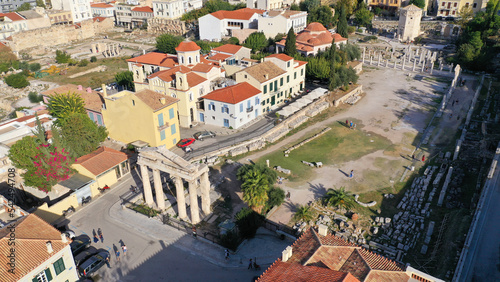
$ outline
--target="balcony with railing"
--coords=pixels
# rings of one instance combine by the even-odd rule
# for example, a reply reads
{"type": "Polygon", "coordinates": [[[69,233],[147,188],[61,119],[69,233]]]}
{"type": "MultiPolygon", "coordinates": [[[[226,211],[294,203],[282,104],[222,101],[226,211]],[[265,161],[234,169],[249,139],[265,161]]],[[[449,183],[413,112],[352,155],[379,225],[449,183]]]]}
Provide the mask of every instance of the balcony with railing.
{"type": "Polygon", "coordinates": [[[252,105],[250,108],[249,106],[246,110],[247,113],[253,112],[254,108],[252,105]]]}
{"type": "Polygon", "coordinates": [[[168,122],[164,124],[164,125],[156,127],[158,128],[158,131],[161,131],[165,129],[169,128],[169,126],[170,126],[168,122]]]}

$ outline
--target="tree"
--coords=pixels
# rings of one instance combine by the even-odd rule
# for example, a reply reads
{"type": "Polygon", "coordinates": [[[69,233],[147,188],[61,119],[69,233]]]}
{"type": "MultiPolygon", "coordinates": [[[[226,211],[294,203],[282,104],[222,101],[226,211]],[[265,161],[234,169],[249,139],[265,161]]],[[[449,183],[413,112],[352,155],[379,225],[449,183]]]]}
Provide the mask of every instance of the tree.
{"type": "Polygon", "coordinates": [[[28,95],[28,98],[31,103],[38,103],[42,101],[43,101],[43,97],[42,95],[38,95],[37,92],[31,91],[30,91],[28,95]]]}
{"type": "Polygon", "coordinates": [[[43,0],[36,0],[36,6],[39,7],[46,8],[46,6],[43,0]]]}
{"type": "Polygon", "coordinates": [[[330,27],[334,24],[332,24],[333,20],[333,16],[331,8],[327,6],[323,5],[317,8],[312,10],[309,14],[308,18],[308,22],[318,22],[324,25],[325,26],[330,27]]]}
{"type": "Polygon", "coordinates": [[[275,206],[279,206],[284,202],[285,196],[285,191],[282,189],[278,187],[273,187],[269,190],[268,195],[268,200],[269,198],[267,205],[270,208],[275,206]]]}
{"type": "Polygon", "coordinates": [[[340,86],[340,83],[335,71],[336,65],[336,49],[335,38],[333,38],[332,43],[332,44],[329,51],[330,67],[330,74],[329,91],[332,91],[336,89],[340,86]]]}
{"type": "Polygon", "coordinates": [[[340,208],[351,209],[354,207],[355,203],[354,197],[353,195],[346,192],[344,187],[339,188],[341,189],[329,189],[324,197],[324,203],[328,206],[340,208]]]}
{"type": "MultiPolygon", "coordinates": [[[[353,14],[355,10],[358,5],[358,1],[356,0],[341,0],[336,3],[335,8],[336,10],[340,10],[342,6],[343,8],[344,6],[345,10],[347,17],[348,17],[353,14]]],[[[362,0],[361,2],[363,2],[362,0]]]]}
{"type": "Polygon", "coordinates": [[[340,51],[345,52],[345,53],[347,56],[347,61],[352,61],[360,58],[361,56],[361,51],[358,45],[347,43],[348,44],[344,44],[340,45],[340,51]]]}
{"type": "Polygon", "coordinates": [[[337,25],[337,33],[343,37],[346,38],[348,38],[347,21],[346,10],[345,6],[342,6],[340,10],[339,19],[339,21],[337,25]]]}
{"type": "Polygon", "coordinates": [[[358,76],[352,68],[352,67],[347,68],[345,65],[342,65],[337,72],[338,80],[339,78],[340,84],[344,90],[348,90],[350,82],[355,83],[356,83],[358,78],[358,76]]]}
{"type": "Polygon", "coordinates": [[[300,11],[300,6],[298,4],[294,3],[290,6],[290,10],[295,11],[300,11]]]}
{"type": "Polygon", "coordinates": [[[88,65],[89,63],[89,61],[85,59],[83,59],[78,63],[78,67],[84,67],[88,65]]]}
{"type": "Polygon", "coordinates": [[[463,6],[458,13],[458,18],[457,22],[458,22],[462,29],[464,29],[469,21],[473,18],[474,14],[472,8],[469,6],[463,6]]]}
{"type": "Polygon", "coordinates": [[[476,51],[473,45],[466,43],[467,44],[462,44],[458,49],[457,53],[457,57],[459,57],[461,61],[462,62],[467,64],[473,62],[476,56],[476,51]]]}
{"type": "Polygon", "coordinates": [[[13,144],[9,150],[8,156],[14,166],[19,169],[27,170],[34,167],[33,161],[34,157],[37,153],[37,147],[38,145],[35,138],[32,136],[25,136],[20,140],[13,144]]]}
{"type": "Polygon", "coordinates": [[[55,58],[57,63],[68,63],[71,57],[72,56],[68,54],[64,51],[58,50],[56,50],[56,56],[55,58]]]}
{"type": "Polygon", "coordinates": [[[27,2],[24,3],[16,9],[16,12],[25,11],[31,10],[31,4],[27,2]]]}
{"type": "Polygon", "coordinates": [[[12,74],[4,78],[5,83],[10,86],[14,88],[23,88],[31,84],[29,82],[23,74],[19,73],[17,74],[12,74]]]}
{"type": "Polygon", "coordinates": [[[89,118],[87,114],[77,113],[73,113],[62,120],[60,124],[61,134],[61,138],[67,145],[72,156],[77,158],[90,153],[99,147],[100,143],[105,140],[108,134],[106,128],[102,126],[99,126],[89,118]]]}
{"type": "Polygon", "coordinates": [[[374,16],[372,12],[369,11],[365,3],[363,2],[361,2],[360,7],[355,13],[355,20],[359,26],[362,26],[367,27],[371,24],[373,17],[374,16]]]}
{"type": "Polygon", "coordinates": [[[300,10],[305,11],[306,11],[309,13],[315,9],[319,8],[321,5],[321,1],[319,0],[306,0],[301,2],[300,3],[300,10]]]}
{"type": "Polygon", "coordinates": [[[231,37],[230,39],[229,37],[228,43],[231,44],[235,45],[239,45],[239,39],[236,37],[231,37]]]}
{"type": "Polygon", "coordinates": [[[277,175],[276,171],[262,164],[259,164],[251,165],[248,164],[243,166],[237,171],[237,176],[238,180],[244,182],[250,177],[248,173],[252,171],[257,171],[257,172],[266,176],[269,184],[275,183],[276,179],[277,179],[277,175]]]}
{"type": "Polygon", "coordinates": [[[57,124],[66,118],[75,113],[86,114],[86,111],[84,107],[84,102],[80,95],[73,93],[67,92],[69,93],[57,93],[50,98],[48,106],[48,109],[52,116],[58,118],[57,124]]]}
{"type": "Polygon", "coordinates": [[[324,58],[320,57],[316,58],[317,57],[313,57],[311,58],[306,58],[306,59],[308,63],[306,66],[306,75],[308,79],[319,80],[328,80],[330,72],[330,68],[331,66],[329,62],[324,58]]]}
{"type": "Polygon", "coordinates": [[[91,63],[96,62],[97,62],[97,57],[95,56],[91,56],[90,58],[90,62],[93,62],[91,63]]]}
{"type": "Polygon", "coordinates": [[[262,224],[265,218],[251,209],[244,207],[235,215],[236,224],[237,224],[241,237],[246,238],[250,238],[254,237],[257,230],[262,224]]]}
{"type": "Polygon", "coordinates": [[[296,53],[297,55],[296,42],[296,36],[292,26],[287,35],[284,51],[284,53],[291,57],[295,56],[296,53]]]}
{"type": "Polygon", "coordinates": [[[171,54],[176,54],[175,48],[184,40],[183,37],[179,36],[175,36],[170,34],[162,34],[156,38],[156,48],[157,48],[159,52],[171,54]]]}
{"type": "Polygon", "coordinates": [[[314,219],[315,213],[313,209],[309,206],[303,205],[301,206],[299,206],[293,217],[293,218],[296,222],[300,222],[300,221],[304,222],[308,222],[314,219]]]}
{"type": "Polygon", "coordinates": [[[426,1],[424,0],[410,0],[409,2],[410,6],[412,4],[422,9],[426,8],[425,7],[426,1]]]}
{"type": "Polygon", "coordinates": [[[250,34],[246,40],[244,46],[251,49],[253,53],[262,51],[265,47],[267,47],[268,42],[263,32],[255,32],[251,34],[250,34]]]}
{"type": "Polygon", "coordinates": [[[243,200],[255,211],[260,213],[262,209],[266,204],[269,198],[268,193],[272,184],[276,179],[277,176],[276,173],[265,166],[261,165],[245,165],[238,170],[237,175],[238,179],[243,182],[241,186],[243,193],[243,200]]]}
{"type": "Polygon", "coordinates": [[[123,72],[119,72],[115,75],[115,79],[118,84],[126,88],[127,89],[133,90],[134,88],[133,77],[133,73],[130,71],[121,71],[123,72]]]}
{"type": "Polygon", "coordinates": [[[38,63],[31,63],[33,64],[29,64],[28,69],[32,72],[36,72],[40,70],[41,69],[41,65],[38,63]]]}

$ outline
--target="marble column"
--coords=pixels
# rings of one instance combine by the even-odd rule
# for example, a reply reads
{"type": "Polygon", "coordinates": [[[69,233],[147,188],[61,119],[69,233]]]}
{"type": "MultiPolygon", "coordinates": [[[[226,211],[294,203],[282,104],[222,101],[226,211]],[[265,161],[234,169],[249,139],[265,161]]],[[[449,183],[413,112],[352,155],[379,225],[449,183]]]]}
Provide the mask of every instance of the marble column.
{"type": "Polygon", "coordinates": [[[201,182],[202,202],[202,210],[205,215],[209,214],[210,212],[210,183],[209,179],[208,172],[206,172],[201,175],[201,182]]]}
{"type": "Polygon", "coordinates": [[[419,54],[419,49],[418,47],[415,51],[415,56],[418,56],[419,54]]]}
{"type": "Polygon", "coordinates": [[[441,59],[439,62],[439,70],[442,71],[443,67],[443,63],[441,59]]]}
{"type": "Polygon", "coordinates": [[[381,57],[379,54],[377,66],[379,66],[381,61],[381,57]]]}
{"type": "Polygon", "coordinates": [[[453,63],[451,63],[450,66],[449,73],[451,73],[453,69],[453,63]]]}
{"type": "Polygon", "coordinates": [[[431,64],[430,73],[432,76],[434,65],[434,60],[431,60],[431,64]]]}
{"type": "Polygon", "coordinates": [[[425,58],[422,65],[421,73],[422,72],[426,71],[425,70],[425,65],[426,63],[425,58]]]}
{"type": "Polygon", "coordinates": [[[193,180],[189,182],[189,190],[190,202],[191,222],[192,224],[196,224],[200,222],[199,210],[198,203],[198,196],[197,191],[196,180],[193,180]]]}
{"type": "Polygon", "coordinates": [[[370,65],[372,65],[372,61],[374,61],[372,59],[374,58],[370,56],[370,65]]]}
{"type": "Polygon", "coordinates": [[[394,63],[394,67],[392,68],[396,69],[397,65],[397,60],[395,60],[394,63]]]}
{"type": "Polygon", "coordinates": [[[387,69],[388,65],[389,60],[387,58],[385,67],[386,67],[387,69]]]}
{"type": "Polygon", "coordinates": [[[365,61],[365,57],[366,47],[363,47],[363,50],[362,63],[366,62],[365,61]]]}
{"type": "Polygon", "coordinates": [[[406,56],[403,57],[402,70],[404,71],[405,70],[406,56]]]}
{"type": "Polygon", "coordinates": [[[165,199],[162,184],[160,176],[160,171],[157,169],[153,169],[153,176],[156,199],[156,201],[157,205],[160,210],[164,210],[165,208],[165,199]]]}
{"type": "Polygon", "coordinates": [[[181,177],[177,176],[176,178],[175,176],[176,197],[178,210],[178,215],[180,219],[186,219],[187,217],[186,207],[185,198],[185,194],[183,181],[181,177]]]}
{"type": "Polygon", "coordinates": [[[416,59],[414,59],[413,63],[414,61],[412,71],[415,71],[416,67],[416,59]]]}
{"type": "Polygon", "coordinates": [[[141,171],[142,180],[143,184],[143,189],[145,201],[148,206],[150,206],[154,204],[152,194],[150,181],[149,176],[149,174],[147,166],[143,165],[140,165],[141,171]]]}

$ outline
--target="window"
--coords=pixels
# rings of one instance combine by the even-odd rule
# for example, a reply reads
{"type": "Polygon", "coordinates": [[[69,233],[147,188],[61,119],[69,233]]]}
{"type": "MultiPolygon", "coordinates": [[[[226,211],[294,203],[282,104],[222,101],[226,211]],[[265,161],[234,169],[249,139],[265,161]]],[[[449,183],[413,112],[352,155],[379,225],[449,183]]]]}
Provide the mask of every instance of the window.
{"type": "Polygon", "coordinates": [[[240,112],[243,112],[243,103],[241,103],[240,106],[240,112]]]}
{"type": "Polygon", "coordinates": [[[135,101],[133,99],[132,102],[133,106],[135,106],[135,101]]]}
{"type": "Polygon", "coordinates": [[[171,126],[171,135],[177,134],[176,133],[176,126],[177,125],[173,124],[171,126]]]}
{"type": "Polygon", "coordinates": [[[56,276],[58,275],[65,270],[65,266],[64,263],[63,258],[60,258],[60,259],[53,263],[54,271],[55,269],[56,276]]]}
{"type": "Polygon", "coordinates": [[[188,57],[189,64],[192,64],[192,58],[190,57],[188,57]]]}
{"type": "Polygon", "coordinates": [[[102,126],[103,125],[102,116],[101,115],[97,115],[97,124],[102,126]]]}
{"type": "Polygon", "coordinates": [[[165,130],[161,130],[160,133],[160,138],[161,140],[165,140],[166,138],[165,130]]]}
{"type": "Polygon", "coordinates": [[[267,85],[264,85],[263,92],[265,95],[267,92],[267,85]]]}
{"type": "Polygon", "coordinates": [[[291,76],[287,75],[287,83],[289,83],[289,77],[291,76]]]}
{"type": "Polygon", "coordinates": [[[256,97],[255,100],[255,105],[258,105],[260,102],[258,97],[256,97]]]}
{"type": "Polygon", "coordinates": [[[445,2],[442,2],[442,6],[445,6],[445,2]]]}
{"type": "Polygon", "coordinates": [[[290,62],[289,60],[286,64],[286,67],[289,68],[290,66],[290,62]]]}
{"type": "Polygon", "coordinates": [[[47,268],[36,276],[34,277],[32,281],[35,282],[47,282],[52,280],[53,278],[52,276],[49,268],[47,268]]]}
{"type": "Polygon", "coordinates": [[[94,114],[90,112],[88,112],[88,115],[90,119],[94,122],[95,121],[94,118],[94,114]]]}
{"type": "Polygon", "coordinates": [[[247,107],[250,108],[251,106],[251,101],[249,100],[247,100],[247,107]]]}
{"type": "Polygon", "coordinates": [[[177,142],[176,138],[173,139],[173,144],[175,145],[177,142]]]}
{"type": "Polygon", "coordinates": [[[174,118],[174,109],[172,108],[170,109],[169,110],[169,118],[172,119],[174,118]]]}
{"type": "Polygon", "coordinates": [[[269,86],[269,90],[270,92],[273,91],[273,83],[270,83],[269,86]]]}
{"type": "Polygon", "coordinates": [[[457,4],[459,3],[454,3],[454,7],[457,7],[457,4]]]}
{"type": "Polygon", "coordinates": [[[476,8],[477,7],[477,3],[473,3],[473,8],[476,8]]]}
{"type": "Polygon", "coordinates": [[[301,72],[301,76],[303,76],[304,69],[302,67],[301,72]]]}
{"type": "Polygon", "coordinates": [[[158,122],[159,126],[163,126],[164,125],[163,114],[161,113],[159,114],[158,115],[158,122]]]}
{"type": "Polygon", "coordinates": [[[294,79],[298,78],[297,77],[297,72],[294,72],[294,79]]]}
{"type": "Polygon", "coordinates": [[[282,78],[284,77],[280,78],[280,86],[283,86],[283,81],[284,79],[282,78]]]}
{"type": "Polygon", "coordinates": [[[193,101],[193,93],[189,93],[189,101],[193,101]]]}

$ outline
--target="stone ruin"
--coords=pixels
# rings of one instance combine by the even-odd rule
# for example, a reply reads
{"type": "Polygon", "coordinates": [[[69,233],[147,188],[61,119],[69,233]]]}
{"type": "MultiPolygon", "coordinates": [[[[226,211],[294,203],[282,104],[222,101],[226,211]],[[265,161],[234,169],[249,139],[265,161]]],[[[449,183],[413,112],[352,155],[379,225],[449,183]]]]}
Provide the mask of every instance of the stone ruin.
{"type": "Polygon", "coordinates": [[[120,50],[124,47],[120,44],[112,43],[104,43],[100,42],[98,43],[92,43],[91,45],[90,52],[94,54],[96,54],[101,53],[105,58],[119,56],[120,54],[120,50]]]}
{"type": "Polygon", "coordinates": [[[178,20],[174,20],[158,18],[148,18],[148,23],[147,32],[154,34],[160,34],[167,33],[175,35],[181,35],[181,36],[185,34],[189,31],[187,27],[185,22],[178,20]]]}

